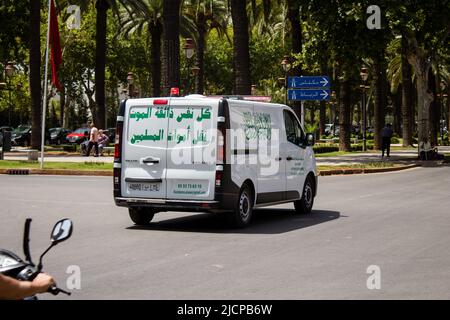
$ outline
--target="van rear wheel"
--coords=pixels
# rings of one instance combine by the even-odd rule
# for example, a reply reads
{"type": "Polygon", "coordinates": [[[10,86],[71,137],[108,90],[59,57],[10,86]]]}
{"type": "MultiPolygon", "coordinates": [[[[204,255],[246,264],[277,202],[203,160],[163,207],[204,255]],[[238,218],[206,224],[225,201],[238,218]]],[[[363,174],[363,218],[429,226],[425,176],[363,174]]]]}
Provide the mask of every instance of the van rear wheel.
{"type": "Polygon", "coordinates": [[[146,208],[129,208],[129,214],[132,221],[137,225],[148,225],[151,221],[153,219],[154,215],[156,212],[150,209],[146,208]]]}
{"type": "Polygon", "coordinates": [[[296,212],[296,213],[303,214],[307,214],[311,212],[312,210],[313,205],[314,201],[314,186],[311,178],[309,177],[308,177],[305,182],[304,188],[303,189],[302,196],[300,200],[294,201],[294,205],[296,212]]]}
{"type": "Polygon", "coordinates": [[[229,216],[231,224],[236,227],[242,228],[248,226],[250,222],[252,217],[253,207],[253,195],[251,190],[248,186],[244,186],[241,191],[239,195],[238,200],[235,209],[229,216]]]}

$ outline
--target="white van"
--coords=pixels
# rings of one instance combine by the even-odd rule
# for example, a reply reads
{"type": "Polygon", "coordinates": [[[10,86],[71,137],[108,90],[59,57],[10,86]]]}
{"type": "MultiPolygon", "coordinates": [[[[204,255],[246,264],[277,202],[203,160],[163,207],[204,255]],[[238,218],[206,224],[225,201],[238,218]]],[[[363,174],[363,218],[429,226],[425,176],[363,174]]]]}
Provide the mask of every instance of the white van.
{"type": "Polygon", "coordinates": [[[116,205],[127,207],[132,221],[137,225],[148,224],[156,213],[162,211],[183,211],[226,212],[235,226],[244,227],[250,223],[253,208],[289,202],[293,202],[298,213],[307,213],[311,212],[318,185],[316,165],[313,149],[314,139],[313,134],[305,134],[295,114],[290,107],[281,104],[267,103],[220,97],[210,98],[198,95],[182,97],[134,99],[121,102],[117,119],[114,167],[114,197],[116,205]]]}

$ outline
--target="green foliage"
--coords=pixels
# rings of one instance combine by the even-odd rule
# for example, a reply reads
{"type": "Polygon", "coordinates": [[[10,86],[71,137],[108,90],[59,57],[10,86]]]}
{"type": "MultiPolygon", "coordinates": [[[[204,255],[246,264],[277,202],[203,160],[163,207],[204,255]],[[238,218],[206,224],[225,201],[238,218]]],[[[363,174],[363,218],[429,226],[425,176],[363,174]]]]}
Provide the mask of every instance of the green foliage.
{"type": "Polygon", "coordinates": [[[339,145],[335,144],[317,144],[313,146],[313,149],[316,154],[326,153],[333,152],[338,152],[339,150],[339,145]]]}
{"type": "Polygon", "coordinates": [[[205,90],[208,95],[221,94],[231,94],[233,85],[232,82],[232,63],[233,55],[232,46],[226,39],[222,38],[218,35],[217,31],[213,30],[208,37],[205,55],[205,90]]]}

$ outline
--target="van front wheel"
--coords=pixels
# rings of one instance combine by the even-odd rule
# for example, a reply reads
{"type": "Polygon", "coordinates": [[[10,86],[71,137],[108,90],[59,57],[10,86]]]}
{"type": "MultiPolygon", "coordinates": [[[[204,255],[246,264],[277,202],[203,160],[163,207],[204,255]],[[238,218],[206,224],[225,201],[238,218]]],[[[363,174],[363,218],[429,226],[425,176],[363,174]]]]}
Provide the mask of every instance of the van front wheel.
{"type": "Polygon", "coordinates": [[[238,201],[236,205],[235,210],[231,213],[230,218],[232,225],[241,228],[246,227],[250,223],[252,215],[253,209],[253,198],[251,190],[248,186],[244,186],[241,191],[239,195],[238,201]]]}
{"type": "Polygon", "coordinates": [[[129,208],[129,214],[132,221],[137,225],[146,225],[150,223],[154,216],[155,212],[150,209],[146,208],[129,208]]]}
{"type": "Polygon", "coordinates": [[[294,206],[297,213],[302,214],[306,214],[311,212],[312,210],[313,205],[314,201],[314,186],[312,180],[308,177],[305,182],[304,188],[303,189],[302,196],[300,200],[294,201],[294,206]]]}

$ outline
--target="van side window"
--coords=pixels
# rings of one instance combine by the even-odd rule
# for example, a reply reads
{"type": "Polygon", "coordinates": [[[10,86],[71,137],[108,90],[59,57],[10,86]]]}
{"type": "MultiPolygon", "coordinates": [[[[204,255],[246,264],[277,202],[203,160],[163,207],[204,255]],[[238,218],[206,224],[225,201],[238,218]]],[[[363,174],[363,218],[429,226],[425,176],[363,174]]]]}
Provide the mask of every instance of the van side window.
{"type": "Polygon", "coordinates": [[[284,115],[285,128],[286,132],[286,136],[288,141],[294,144],[299,145],[300,141],[302,141],[304,137],[303,130],[302,130],[300,125],[294,115],[290,112],[285,110],[283,113],[284,115]]]}

